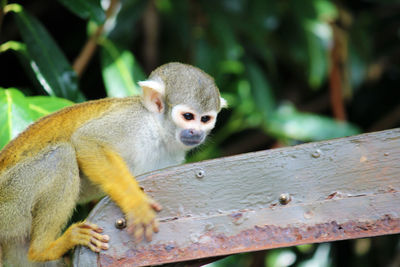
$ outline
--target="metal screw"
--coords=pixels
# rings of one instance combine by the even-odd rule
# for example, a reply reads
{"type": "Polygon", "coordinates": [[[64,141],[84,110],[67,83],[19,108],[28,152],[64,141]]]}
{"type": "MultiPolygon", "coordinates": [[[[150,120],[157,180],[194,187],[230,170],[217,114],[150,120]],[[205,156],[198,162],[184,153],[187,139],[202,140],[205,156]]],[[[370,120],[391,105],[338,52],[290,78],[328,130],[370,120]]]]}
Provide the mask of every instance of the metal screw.
{"type": "Polygon", "coordinates": [[[312,157],[315,158],[319,158],[320,157],[322,152],[318,149],[312,153],[312,157]]]}
{"type": "Polygon", "coordinates": [[[203,178],[205,174],[204,170],[197,170],[196,173],[196,177],[199,178],[203,178]]]}
{"type": "Polygon", "coordinates": [[[119,218],[121,219],[117,219],[115,223],[115,227],[118,229],[122,229],[126,227],[126,220],[123,218],[119,218]]]}
{"type": "Polygon", "coordinates": [[[291,200],[291,198],[289,194],[288,193],[284,193],[279,196],[279,200],[280,204],[284,205],[288,204],[291,200]]]}

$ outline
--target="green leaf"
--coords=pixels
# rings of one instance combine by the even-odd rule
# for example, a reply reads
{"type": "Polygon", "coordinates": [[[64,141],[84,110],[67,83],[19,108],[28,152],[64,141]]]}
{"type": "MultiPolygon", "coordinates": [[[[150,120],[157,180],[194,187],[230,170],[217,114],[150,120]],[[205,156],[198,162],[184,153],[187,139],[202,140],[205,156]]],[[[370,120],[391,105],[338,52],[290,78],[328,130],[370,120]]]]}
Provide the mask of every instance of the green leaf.
{"type": "Polygon", "coordinates": [[[227,61],[222,61],[220,64],[220,70],[222,73],[231,74],[240,74],[244,72],[244,66],[242,62],[241,61],[233,60],[225,60],[227,61]]]}
{"type": "Polygon", "coordinates": [[[303,33],[305,34],[308,46],[308,81],[310,86],[315,89],[320,87],[324,81],[327,76],[328,70],[328,58],[329,54],[328,50],[330,45],[332,41],[332,34],[331,29],[328,24],[310,20],[304,22],[306,31],[303,33]]]}
{"type": "Polygon", "coordinates": [[[47,115],[60,109],[74,104],[74,103],[66,99],[56,97],[46,96],[33,96],[31,97],[27,97],[28,106],[31,111],[32,116],[35,120],[43,116],[47,115]]]}
{"type": "Polygon", "coordinates": [[[225,60],[238,60],[243,54],[243,49],[236,40],[236,37],[232,27],[227,20],[223,13],[219,13],[215,12],[211,12],[211,29],[214,33],[214,35],[218,40],[218,44],[223,55],[225,60]]]}
{"type": "Polygon", "coordinates": [[[269,252],[265,258],[265,266],[277,266],[281,267],[286,266],[290,266],[294,264],[296,260],[297,256],[292,250],[285,248],[281,249],[273,249],[270,254],[269,252]]]}
{"type": "Polygon", "coordinates": [[[290,1],[293,5],[291,9],[293,16],[294,31],[297,36],[293,41],[294,46],[290,47],[290,51],[296,51],[297,57],[302,60],[301,64],[306,64],[307,68],[307,76],[308,82],[311,88],[316,89],[320,88],[327,76],[328,70],[328,66],[329,50],[332,45],[333,39],[331,26],[328,24],[335,19],[338,13],[335,5],[326,0],[313,0],[306,4],[300,1],[290,1]],[[302,49],[298,50],[295,46],[300,46],[302,49]],[[308,57],[303,58],[303,54],[308,57]]]}
{"type": "Polygon", "coordinates": [[[266,131],[270,134],[283,139],[293,139],[303,141],[316,141],[336,138],[358,134],[361,132],[359,128],[350,123],[338,121],[331,118],[315,114],[298,112],[294,107],[288,104],[285,104],[278,108],[266,125],[266,131]]]}
{"type": "Polygon", "coordinates": [[[89,19],[93,20],[99,25],[103,24],[105,22],[106,16],[104,11],[101,5],[99,0],[57,0],[61,3],[66,7],[72,12],[83,19],[89,19]]]}
{"type": "Polygon", "coordinates": [[[253,95],[254,101],[259,110],[263,113],[265,119],[268,120],[272,113],[275,107],[275,101],[272,89],[265,74],[255,62],[249,62],[246,66],[246,68],[251,86],[251,90],[253,95]]]}
{"type": "Polygon", "coordinates": [[[14,51],[26,51],[26,45],[20,42],[14,41],[8,41],[0,45],[0,53],[1,53],[5,52],[9,50],[14,51]]]}
{"type": "Polygon", "coordinates": [[[34,71],[39,82],[49,95],[63,97],[75,101],[79,101],[83,100],[83,96],[78,90],[77,76],[75,72],[60,49],[46,30],[37,19],[33,17],[26,12],[22,10],[15,13],[15,18],[22,37],[26,45],[29,56],[32,60],[31,63],[31,67],[34,71]]]}
{"type": "Polygon", "coordinates": [[[145,76],[133,54],[129,51],[116,46],[112,41],[105,39],[101,43],[102,47],[101,52],[102,73],[104,82],[106,87],[107,95],[111,97],[123,97],[131,95],[137,95],[141,93],[141,89],[137,84],[138,81],[145,79],[145,76]]]}
{"type": "Polygon", "coordinates": [[[16,89],[12,88],[6,89],[0,88],[0,149],[6,145],[11,139],[15,137],[29,125],[33,120],[32,115],[27,102],[23,94],[16,89]]]}
{"type": "Polygon", "coordinates": [[[115,19],[111,20],[114,21],[104,29],[106,34],[109,39],[119,44],[124,45],[124,47],[131,47],[134,40],[136,40],[141,31],[133,30],[133,25],[137,25],[139,20],[143,19],[143,13],[148,5],[148,1],[126,0],[124,1],[120,1],[121,5],[116,14],[115,19]]]}
{"type": "Polygon", "coordinates": [[[42,85],[40,84],[40,80],[43,80],[43,73],[41,73],[41,71],[37,66],[37,65],[29,55],[25,44],[23,43],[12,41],[8,41],[0,46],[0,53],[8,51],[11,51],[15,53],[21,64],[23,68],[31,80],[35,88],[36,87],[40,89],[40,90],[43,89],[42,85]]]}
{"type": "Polygon", "coordinates": [[[213,48],[207,40],[203,38],[199,38],[199,39],[195,41],[194,56],[194,65],[198,67],[207,73],[214,77],[219,73],[218,70],[219,65],[218,63],[222,60],[221,56],[217,51],[217,50],[213,48]]]}
{"type": "Polygon", "coordinates": [[[60,98],[48,96],[40,96],[26,97],[18,90],[14,88],[10,88],[6,89],[0,88],[0,149],[21,132],[31,123],[41,117],[49,114],[62,108],[74,104],[71,101],[60,98]]]}
{"type": "Polygon", "coordinates": [[[297,266],[301,267],[318,266],[334,266],[332,263],[332,257],[330,252],[332,247],[331,248],[331,244],[327,243],[323,243],[325,244],[319,244],[316,249],[312,257],[298,263],[297,266]]]}
{"type": "Polygon", "coordinates": [[[312,3],[316,12],[317,17],[321,20],[328,21],[333,21],[338,17],[338,13],[339,13],[334,3],[333,3],[329,0],[313,0],[312,3]]]}

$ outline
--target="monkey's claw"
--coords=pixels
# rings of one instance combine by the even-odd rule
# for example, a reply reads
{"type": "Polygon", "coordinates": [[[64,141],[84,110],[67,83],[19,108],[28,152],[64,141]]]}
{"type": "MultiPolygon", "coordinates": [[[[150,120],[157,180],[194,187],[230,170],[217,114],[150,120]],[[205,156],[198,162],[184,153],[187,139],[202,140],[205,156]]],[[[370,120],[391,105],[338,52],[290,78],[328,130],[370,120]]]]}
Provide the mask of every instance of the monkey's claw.
{"type": "Polygon", "coordinates": [[[138,242],[142,241],[144,235],[147,241],[152,241],[152,234],[158,232],[158,222],[156,218],[156,212],[158,212],[163,208],[159,204],[152,199],[147,197],[141,205],[137,205],[131,213],[127,214],[128,228],[128,232],[132,233],[138,242]]]}
{"type": "Polygon", "coordinates": [[[102,250],[107,250],[109,247],[108,241],[110,239],[108,235],[102,235],[103,229],[97,225],[86,222],[80,222],[82,223],[77,223],[73,225],[68,229],[71,242],[77,245],[84,245],[88,247],[95,252],[99,252],[102,250]]]}

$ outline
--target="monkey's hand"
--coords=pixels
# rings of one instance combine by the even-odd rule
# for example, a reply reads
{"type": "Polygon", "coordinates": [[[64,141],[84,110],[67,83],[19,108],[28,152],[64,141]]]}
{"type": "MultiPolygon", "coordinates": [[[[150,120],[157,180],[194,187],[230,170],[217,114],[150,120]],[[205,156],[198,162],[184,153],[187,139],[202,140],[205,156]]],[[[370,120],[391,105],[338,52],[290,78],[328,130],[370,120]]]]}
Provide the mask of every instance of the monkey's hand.
{"type": "Polygon", "coordinates": [[[88,247],[95,252],[99,252],[102,250],[107,250],[109,247],[108,243],[110,239],[108,235],[102,235],[103,229],[96,225],[84,221],[73,224],[58,238],[54,242],[47,243],[40,239],[39,242],[35,239],[31,240],[31,243],[28,254],[29,259],[33,261],[44,261],[55,260],[59,258],[69,250],[77,245],[83,245],[88,247]]]}
{"type": "Polygon", "coordinates": [[[158,232],[158,222],[156,218],[156,212],[158,212],[162,209],[161,205],[160,205],[151,198],[144,194],[140,198],[133,206],[131,211],[126,213],[127,225],[128,225],[127,230],[134,235],[135,239],[140,242],[144,235],[148,241],[151,241],[153,232],[158,232]]]}
{"type": "Polygon", "coordinates": [[[67,230],[66,233],[69,237],[70,241],[73,245],[84,245],[88,247],[95,252],[100,252],[101,249],[106,250],[109,248],[108,242],[110,238],[108,235],[102,235],[103,229],[95,224],[87,222],[82,222],[71,225],[67,230]]]}

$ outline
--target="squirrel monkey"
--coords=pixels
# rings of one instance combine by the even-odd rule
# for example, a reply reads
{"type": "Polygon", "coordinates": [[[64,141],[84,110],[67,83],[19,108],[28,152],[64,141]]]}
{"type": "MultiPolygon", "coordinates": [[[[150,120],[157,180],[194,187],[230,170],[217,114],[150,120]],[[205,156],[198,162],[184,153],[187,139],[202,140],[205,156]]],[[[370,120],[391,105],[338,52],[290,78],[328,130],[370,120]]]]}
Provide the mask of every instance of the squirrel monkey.
{"type": "MultiPolygon", "coordinates": [[[[217,114],[226,104],[212,78],[202,71],[192,66],[179,63],[169,63],[154,70],[146,81],[138,82],[144,93],[139,97],[115,98],[92,101],[71,106],[43,118],[30,126],[0,152],[0,253],[6,266],[44,266],[40,262],[57,260],[70,249],[77,245],[84,245],[96,252],[108,249],[109,236],[102,234],[102,228],[85,221],[73,224],[60,236],[60,232],[67,222],[76,204],[89,201],[104,194],[109,195],[125,214],[129,231],[139,240],[144,236],[150,241],[152,233],[158,231],[154,214],[162,208],[142,191],[133,176],[180,163],[184,160],[185,152],[202,143],[209,132],[215,125],[217,114]]],[[[57,261],[48,264],[58,265],[57,261]]]]}

